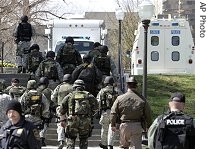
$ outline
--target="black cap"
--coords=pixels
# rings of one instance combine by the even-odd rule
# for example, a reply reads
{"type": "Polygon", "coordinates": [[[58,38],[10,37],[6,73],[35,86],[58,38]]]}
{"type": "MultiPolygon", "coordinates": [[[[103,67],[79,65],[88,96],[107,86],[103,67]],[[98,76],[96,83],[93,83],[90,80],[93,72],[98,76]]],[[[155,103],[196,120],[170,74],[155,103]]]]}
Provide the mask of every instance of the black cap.
{"type": "Polygon", "coordinates": [[[53,51],[48,51],[46,55],[46,57],[49,57],[54,58],[55,56],[55,52],[53,51]]]}
{"type": "Polygon", "coordinates": [[[27,22],[28,20],[28,16],[26,15],[24,15],[20,18],[22,22],[27,22]]]}
{"type": "Polygon", "coordinates": [[[102,45],[98,42],[96,42],[93,44],[93,48],[95,48],[100,46],[102,45]]]}
{"type": "Polygon", "coordinates": [[[34,44],[28,49],[31,50],[35,50],[33,49],[40,50],[40,48],[38,44],[34,44]]]}
{"type": "Polygon", "coordinates": [[[19,79],[16,78],[12,78],[11,82],[14,83],[19,83],[19,79]]]}
{"type": "Polygon", "coordinates": [[[179,92],[174,92],[176,93],[172,93],[170,100],[170,101],[181,102],[185,103],[185,95],[179,92]]]}
{"type": "Polygon", "coordinates": [[[22,114],[22,110],[20,102],[19,102],[15,100],[12,100],[7,104],[6,109],[6,115],[9,110],[13,110],[17,111],[21,116],[22,114]]]}

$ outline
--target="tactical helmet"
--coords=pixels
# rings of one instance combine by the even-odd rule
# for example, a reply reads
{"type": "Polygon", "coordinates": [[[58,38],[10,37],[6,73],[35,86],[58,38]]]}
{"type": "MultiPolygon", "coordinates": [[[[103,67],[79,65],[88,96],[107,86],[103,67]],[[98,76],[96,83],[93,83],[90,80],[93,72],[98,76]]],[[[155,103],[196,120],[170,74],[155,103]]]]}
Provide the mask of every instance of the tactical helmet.
{"type": "Polygon", "coordinates": [[[111,76],[107,76],[104,80],[104,84],[113,84],[114,82],[114,78],[111,76]]]}
{"type": "Polygon", "coordinates": [[[48,85],[49,83],[49,81],[47,77],[41,77],[39,81],[39,85],[44,84],[44,85],[48,85]]]}
{"type": "Polygon", "coordinates": [[[89,54],[85,54],[83,57],[83,62],[91,62],[92,58],[89,54]]]}
{"type": "Polygon", "coordinates": [[[28,90],[32,89],[36,89],[37,88],[37,84],[36,80],[29,80],[27,83],[27,89],[30,89],[28,90]]]}
{"type": "Polygon", "coordinates": [[[70,43],[74,44],[74,39],[73,38],[69,36],[68,38],[67,36],[65,43],[71,42],[70,43]]]}
{"type": "Polygon", "coordinates": [[[28,16],[26,15],[24,15],[20,18],[22,22],[27,22],[28,20],[28,16]]]}
{"type": "Polygon", "coordinates": [[[101,53],[107,53],[109,51],[107,46],[105,44],[103,47],[102,45],[99,49],[101,53]]]}
{"type": "Polygon", "coordinates": [[[55,56],[55,52],[53,51],[48,51],[46,55],[46,57],[49,57],[54,58],[55,56]]]}
{"type": "Polygon", "coordinates": [[[133,83],[137,84],[137,80],[133,77],[129,77],[126,81],[126,83],[133,83]]]}
{"type": "Polygon", "coordinates": [[[63,77],[63,82],[71,82],[72,77],[71,74],[65,74],[63,77]]]}
{"type": "Polygon", "coordinates": [[[74,88],[79,87],[83,87],[84,89],[84,85],[85,85],[83,80],[78,79],[74,82],[73,87],[74,88]]]}
{"type": "Polygon", "coordinates": [[[38,44],[33,44],[29,49],[30,51],[35,49],[40,50],[40,48],[38,44]]]}

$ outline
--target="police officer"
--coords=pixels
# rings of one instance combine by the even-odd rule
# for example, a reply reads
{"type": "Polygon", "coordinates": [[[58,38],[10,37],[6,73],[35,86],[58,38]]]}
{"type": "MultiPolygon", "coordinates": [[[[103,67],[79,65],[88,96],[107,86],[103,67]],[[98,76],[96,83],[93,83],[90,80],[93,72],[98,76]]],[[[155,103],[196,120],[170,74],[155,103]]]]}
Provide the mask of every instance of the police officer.
{"type": "Polygon", "coordinates": [[[20,98],[25,91],[26,89],[27,88],[21,85],[20,86],[20,82],[19,79],[15,78],[12,78],[11,83],[11,85],[7,87],[4,91],[9,94],[11,98],[16,100],[19,101],[20,99],[20,98]]]}
{"type": "Polygon", "coordinates": [[[85,90],[89,92],[95,96],[93,97],[96,97],[98,92],[98,85],[101,84],[102,80],[102,72],[96,67],[94,63],[91,62],[92,60],[91,56],[87,54],[83,56],[83,61],[84,63],[80,65],[73,71],[72,76],[72,80],[73,82],[78,79],[80,79],[84,81],[85,85],[85,90]]]}
{"type": "Polygon", "coordinates": [[[51,89],[55,89],[56,86],[62,82],[63,74],[63,69],[62,69],[60,64],[54,60],[55,56],[55,52],[51,51],[48,51],[46,55],[46,59],[42,61],[39,65],[39,66],[36,71],[35,74],[36,79],[38,80],[42,77],[47,77],[49,80],[49,86],[51,89]]]}
{"type": "Polygon", "coordinates": [[[65,43],[65,45],[60,48],[57,53],[56,60],[56,61],[60,63],[60,64],[63,69],[63,73],[66,74],[72,74],[73,71],[76,67],[77,66],[81,64],[82,64],[82,59],[80,54],[77,50],[73,45],[74,43],[74,39],[71,37],[67,37],[65,43]]]}
{"type": "Polygon", "coordinates": [[[5,121],[6,123],[7,118],[8,119],[5,113],[6,110],[5,109],[6,106],[11,99],[9,95],[4,93],[3,91],[5,87],[4,80],[0,80],[0,128],[5,121]]]}
{"type": "MultiPolygon", "coordinates": [[[[70,74],[65,74],[63,77],[63,82],[60,84],[55,88],[51,97],[51,100],[55,103],[57,107],[56,112],[57,110],[57,115],[59,115],[59,112],[58,112],[60,108],[60,106],[62,102],[64,97],[73,91],[72,78],[70,74]]],[[[62,149],[64,147],[65,137],[64,129],[59,122],[58,124],[57,122],[57,128],[58,140],[59,144],[58,149],[62,149]]]]}
{"type": "MultiPolygon", "coordinates": [[[[42,130],[44,127],[44,123],[48,123],[49,117],[50,116],[49,105],[48,101],[45,95],[37,91],[37,82],[34,80],[29,80],[27,83],[27,91],[21,96],[20,100],[26,119],[31,121],[36,125],[39,130],[42,130]]],[[[45,143],[45,139],[43,136],[41,139],[43,146],[45,143]]],[[[40,135],[42,135],[41,133],[40,135]]]]}
{"type": "Polygon", "coordinates": [[[17,101],[13,100],[7,104],[6,109],[6,114],[9,120],[1,127],[0,134],[0,148],[5,149],[41,149],[41,147],[39,133],[35,125],[33,125],[33,123],[26,120],[25,121],[25,117],[21,114],[23,113],[22,111],[21,104],[17,101]]]}
{"type": "Polygon", "coordinates": [[[169,111],[165,113],[158,116],[153,122],[148,131],[148,147],[151,149],[173,148],[182,149],[195,149],[195,129],[194,120],[191,116],[187,115],[184,113],[185,103],[185,95],[180,92],[174,92],[176,93],[172,93],[168,103],[169,107],[169,111]]]}
{"type": "Polygon", "coordinates": [[[115,100],[119,94],[118,93],[113,85],[114,84],[114,80],[112,76],[107,76],[104,81],[104,83],[105,87],[100,90],[97,96],[97,99],[99,103],[99,109],[101,116],[99,123],[100,124],[102,125],[101,132],[101,142],[99,145],[101,148],[108,149],[108,145],[109,147],[109,149],[113,149],[113,147],[115,136],[115,132],[109,131],[110,120],[110,116],[111,108],[115,100]]]}
{"type": "Polygon", "coordinates": [[[105,44],[104,46],[100,46],[99,50],[101,54],[99,54],[101,55],[94,58],[94,62],[95,64],[102,73],[103,77],[103,81],[107,75],[108,76],[112,75],[116,84],[118,75],[116,66],[114,62],[110,56],[108,55],[107,54],[107,53],[109,50],[107,46],[105,44]]]}
{"type": "Polygon", "coordinates": [[[29,23],[28,22],[28,17],[27,15],[23,15],[20,19],[21,21],[15,29],[13,35],[16,39],[15,40],[17,44],[16,57],[16,61],[18,68],[18,73],[26,73],[26,69],[28,68],[28,58],[29,48],[31,43],[31,39],[35,34],[35,30],[33,26],[29,23]]]}
{"type": "Polygon", "coordinates": [[[47,103],[50,107],[49,106],[50,116],[48,120],[47,118],[44,124],[44,128],[40,131],[40,136],[42,140],[42,146],[46,146],[45,142],[44,142],[47,131],[47,129],[49,126],[50,121],[51,123],[52,115],[54,115],[53,109],[55,106],[51,99],[52,91],[53,93],[52,89],[51,89],[48,87],[49,83],[49,81],[47,77],[41,77],[38,83],[37,91],[45,95],[46,99],[47,99],[47,103]]]}
{"type": "Polygon", "coordinates": [[[142,147],[141,142],[142,144],[141,136],[142,138],[142,133],[143,129],[141,124],[143,116],[145,120],[147,125],[147,129],[151,124],[152,123],[151,110],[149,105],[145,99],[137,92],[137,82],[135,78],[134,77],[130,77],[126,82],[127,82],[127,92],[117,97],[111,109],[111,117],[110,115],[112,131],[116,131],[116,127],[117,117],[119,117],[121,122],[120,127],[119,125],[120,139],[120,147],[123,148],[128,149],[129,147],[129,141],[128,143],[129,139],[131,143],[130,146],[133,146],[134,148],[141,149],[142,147]]]}
{"type": "Polygon", "coordinates": [[[28,67],[28,72],[32,73],[34,76],[36,69],[37,71],[37,69],[39,65],[44,59],[44,56],[43,58],[41,51],[40,53],[40,48],[38,44],[34,44],[29,48],[29,52],[28,67]]]}
{"type": "Polygon", "coordinates": [[[97,110],[98,106],[97,101],[93,95],[88,92],[84,90],[84,82],[81,80],[76,80],[73,85],[73,87],[74,91],[66,96],[63,100],[61,104],[59,112],[60,112],[61,120],[61,125],[65,128],[65,132],[67,140],[67,148],[70,149],[74,149],[75,147],[75,143],[77,136],[78,133],[79,135],[80,144],[79,142],[79,148],[83,149],[87,149],[88,147],[88,137],[90,136],[91,128],[91,119],[93,115],[93,113],[97,110]],[[65,114],[67,114],[67,118],[66,116],[65,114]]]}

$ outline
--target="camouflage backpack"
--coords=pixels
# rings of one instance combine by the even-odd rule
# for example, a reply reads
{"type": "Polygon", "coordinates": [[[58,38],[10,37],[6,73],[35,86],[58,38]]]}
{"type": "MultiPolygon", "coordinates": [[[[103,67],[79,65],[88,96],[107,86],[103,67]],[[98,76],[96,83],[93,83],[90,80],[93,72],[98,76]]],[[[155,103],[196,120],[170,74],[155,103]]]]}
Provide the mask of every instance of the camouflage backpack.
{"type": "Polygon", "coordinates": [[[56,61],[47,59],[48,60],[46,60],[42,62],[42,67],[41,65],[42,69],[42,76],[49,78],[47,79],[51,79],[55,80],[58,79],[58,73],[56,65],[56,61]]]}
{"type": "Polygon", "coordinates": [[[21,86],[14,86],[9,90],[9,94],[13,99],[18,100],[19,100],[19,99],[23,94],[25,92],[26,88],[21,86]]]}
{"type": "Polygon", "coordinates": [[[41,62],[42,60],[43,62],[43,58],[40,52],[36,51],[38,52],[34,52],[30,53],[29,59],[30,57],[29,62],[29,70],[33,71],[37,71],[36,70],[41,62]]]}
{"type": "Polygon", "coordinates": [[[39,92],[35,90],[30,90],[26,93],[25,98],[25,105],[26,111],[25,109],[25,114],[29,114],[34,115],[38,117],[41,117],[43,108],[42,101],[42,94],[39,92]]]}
{"type": "Polygon", "coordinates": [[[96,57],[94,60],[94,62],[97,67],[102,73],[104,75],[105,75],[109,76],[110,74],[111,67],[110,64],[111,66],[110,61],[110,56],[98,56],[100,57],[96,57]]]}
{"type": "Polygon", "coordinates": [[[74,47],[67,47],[65,46],[61,48],[61,65],[68,64],[66,63],[71,64],[76,64],[76,52],[74,47]]]}
{"type": "Polygon", "coordinates": [[[91,107],[90,102],[88,98],[88,92],[84,91],[76,91],[71,94],[73,94],[72,99],[72,115],[85,115],[90,116],[91,112],[91,107]]]}
{"type": "Polygon", "coordinates": [[[118,95],[118,94],[114,89],[110,90],[112,89],[106,89],[106,88],[103,90],[102,97],[99,104],[100,106],[100,110],[104,110],[111,109],[112,106],[118,95]]]}

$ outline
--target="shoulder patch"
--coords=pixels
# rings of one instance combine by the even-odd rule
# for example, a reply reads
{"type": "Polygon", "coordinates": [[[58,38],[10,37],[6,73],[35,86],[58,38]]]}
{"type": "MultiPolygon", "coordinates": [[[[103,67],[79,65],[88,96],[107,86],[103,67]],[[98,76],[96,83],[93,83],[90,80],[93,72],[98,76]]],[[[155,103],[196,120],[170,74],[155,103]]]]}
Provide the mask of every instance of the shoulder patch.
{"type": "Polygon", "coordinates": [[[40,140],[40,136],[38,130],[37,129],[33,129],[33,131],[34,137],[38,140],[40,140]]]}

